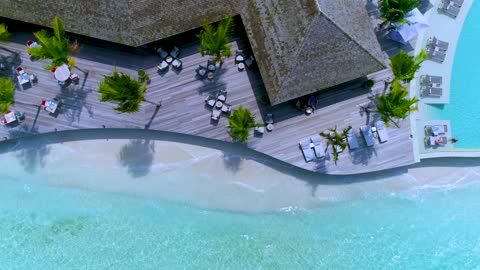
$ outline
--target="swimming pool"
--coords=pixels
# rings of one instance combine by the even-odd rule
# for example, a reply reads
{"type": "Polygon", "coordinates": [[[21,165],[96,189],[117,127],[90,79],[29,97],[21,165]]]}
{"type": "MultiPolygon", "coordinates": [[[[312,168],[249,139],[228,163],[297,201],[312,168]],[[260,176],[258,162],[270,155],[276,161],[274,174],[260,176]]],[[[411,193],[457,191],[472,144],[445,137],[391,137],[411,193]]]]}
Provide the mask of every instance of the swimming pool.
{"type": "Polygon", "coordinates": [[[443,105],[427,105],[426,111],[431,119],[442,120],[450,120],[453,137],[457,138],[459,141],[453,145],[455,148],[480,149],[480,130],[478,127],[480,115],[480,51],[478,50],[480,42],[480,1],[474,1],[465,22],[457,44],[452,72],[450,87],[450,103],[443,105]]]}

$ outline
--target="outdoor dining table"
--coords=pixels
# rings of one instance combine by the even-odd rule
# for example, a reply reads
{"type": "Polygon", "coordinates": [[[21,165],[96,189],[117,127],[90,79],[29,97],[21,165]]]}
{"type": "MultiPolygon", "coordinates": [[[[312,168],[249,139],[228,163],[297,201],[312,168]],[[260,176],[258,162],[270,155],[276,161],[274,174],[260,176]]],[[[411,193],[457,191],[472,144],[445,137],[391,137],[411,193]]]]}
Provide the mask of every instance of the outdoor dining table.
{"type": "Polygon", "coordinates": [[[215,104],[215,107],[218,108],[222,108],[223,104],[222,101],[218,100],[215,104]]]}
{"type": "Polygon", "coordinates": [[[55,78],[59,81],[63,81],[61,82],[68,80],[70,76],[70,70],[66,64],[62,64],[61,66],[56,67],[56,69],[54,73],[55,78]]]}
{"type": "Polygon", "coordinates": [[[4,119],[5,119],[4,123],[8,124],[13,122],[17,120],[16,115],[15,117],[15,112],[13,111],[11,111],[9,112],[4,115],[4,119]]]}
{"type": "Polygon", "coordinates": [[[56,101],[48,101],[45,106],[45,110],[51,113],[55,113],[56,110],[58,106],[58,102],[56,101]]]}

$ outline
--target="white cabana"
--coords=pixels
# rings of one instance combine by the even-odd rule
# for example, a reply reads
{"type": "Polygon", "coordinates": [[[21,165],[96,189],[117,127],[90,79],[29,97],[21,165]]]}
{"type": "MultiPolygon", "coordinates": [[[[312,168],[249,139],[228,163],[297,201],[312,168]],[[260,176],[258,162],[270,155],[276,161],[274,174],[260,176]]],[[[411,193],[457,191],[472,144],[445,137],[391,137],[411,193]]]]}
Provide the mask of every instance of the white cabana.
{"type": "Polygon", "coordinates": [[[391,31],[389,35],[391,39],[401,43],[406,44],[410,40],[414,38],[430,26],[428,22],[421,12],[416,8],[406,14],[405,19],[409,22],[407,23],[396,26],[394,30],[391,31]]]}

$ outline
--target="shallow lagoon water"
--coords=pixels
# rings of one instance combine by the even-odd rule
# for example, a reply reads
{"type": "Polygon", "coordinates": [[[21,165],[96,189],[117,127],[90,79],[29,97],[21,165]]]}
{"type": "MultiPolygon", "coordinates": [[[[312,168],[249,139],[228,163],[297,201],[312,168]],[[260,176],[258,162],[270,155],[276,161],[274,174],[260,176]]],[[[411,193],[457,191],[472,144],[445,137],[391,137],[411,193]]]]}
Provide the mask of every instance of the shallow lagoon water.
{"type": "Polygon", "coordinates": [[[480,260],[480,218],[478,214],[480,189],[480,163],[474,159],[443,160],[431,161],[415,167],[361,176],[335,177],[325,182],[320,175],[317,185],[310,179],[298,179],[293,176],[280,173],[253,160],[239,159],[232,166],[233,155],[197,146],[160,142],[148,143],[137,159],[125,158],[125,151],[133,141],[112,140],[76,142],[52,145],[38,145],[33,149],[25,148],[0,155],[0,162],[5,165],[0,178],[0,253],[1,269],[313,269],[328,268],[359,269],[385,268],[398,269],[474,269],[480,260]]]}

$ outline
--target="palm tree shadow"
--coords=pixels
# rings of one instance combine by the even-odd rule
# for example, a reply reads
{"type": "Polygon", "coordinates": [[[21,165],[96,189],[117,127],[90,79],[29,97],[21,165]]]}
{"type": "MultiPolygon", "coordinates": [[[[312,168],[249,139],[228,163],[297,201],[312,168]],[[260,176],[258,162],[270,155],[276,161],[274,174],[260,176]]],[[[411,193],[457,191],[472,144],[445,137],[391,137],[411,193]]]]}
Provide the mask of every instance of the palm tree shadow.
{"type": "Polygon", "coordinates": [[[136,178],[144,176],[148,174],[153,163],[155,149],[154,146],[154,142],[149,140],[132,140],[122,147],[119,153],[118,158],[121,165],[127,168],[127,172],[133,177],[136,178]]]}
{"type": "Polygon", "coordinates": [[[244,158],[243,158],[239,155],[227,152],[223,152],[224,156],[223,157],[223,161],[225,168],[234,173],[238,172],[240,168],[242,162],[244,158]]]}
{"type": "MultiPolygon", "coordinates": [[[[25,140],[18,144],[11,150],[13,151],[17,150],[18,152],[16,156],[22,166],[24,167],[25,171],[31,174],[35,172],[38,167],[44,167],[44,159],[50,152],[47,142],[44,142],[36,140],[25,140]]],[[[33,127],[29,129],[28,125],[23,125],[16,129],[9,132],[10,137],[13,138],[23,137],[34,134],[38,134],[38,130],[33,127]]]]}

